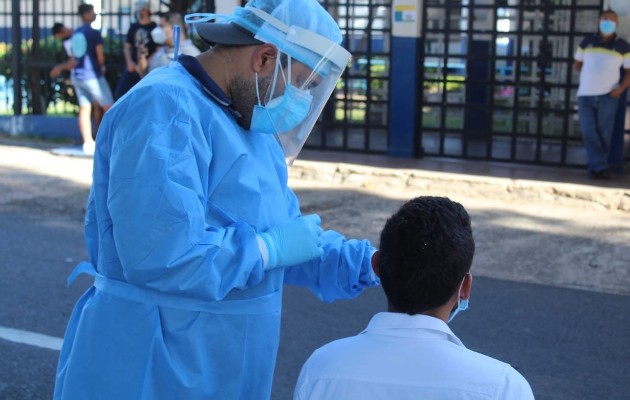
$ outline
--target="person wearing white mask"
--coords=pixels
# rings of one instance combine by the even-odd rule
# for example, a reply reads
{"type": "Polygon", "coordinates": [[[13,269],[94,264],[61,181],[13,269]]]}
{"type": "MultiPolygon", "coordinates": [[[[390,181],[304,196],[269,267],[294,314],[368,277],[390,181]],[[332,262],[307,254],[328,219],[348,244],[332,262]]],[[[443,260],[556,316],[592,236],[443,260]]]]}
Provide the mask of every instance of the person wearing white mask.
{"type": "Polygon", "coordinates": [[[342,399],[347,400],[410,399],[450,400],[455,399],[534,400],[532,390],[523,376],[508,364],[467,349],[448,325],[458,313],[467,309],[471,293],[472,277],[470,273],[475,247],[469,215],[462,205],[443,197],[417,197],[405,203],[386,223],[381,233],[379,249],[372,260],[374,270],[380,277],[382,287],[386,295],[388,311],[375,314],[365,330],[356,336],[338,340],[328,344],[315,351],[302,368],[294,393],[294,400],[342,399]]]}
{"type": "Polygon", "coordinates": [[[620,96],[630,85],[630,44],[616,34],[617,27],[619,23],[617,15],[613,10],[607,10],[600,14],[598,21],[598,32],[583,39],[574,54],[575,67],[580,73],[579,85],[577,94],[578,100],[578,110],[581,132],[587,155],[587,164],[588,176],[593,179],[610,179],[610,174],[608,162],[610,152],[615,120],[620,96]],[[620,74],[623,69],[623,78],[620,74]]]}
{"type": "Polygon", "coordinates": [[[166,65],[176,59],[176,50],[178,55],[183,55],[196,56],[200,54],[200,51],[187,36],[187,31],[182,14],[175,12],[160,14],[160,21],[158,26],[151,31],[151,35],[155,43],[160,46],[156,52],[148,59],[143,53],[138,63],[144,75],[159,67],[166,65]],[[179,38],[175,38],[173,34],[175,26],[179,26],[179,38]],[[175,39],[179,39],[177,43],[175,39]]]}

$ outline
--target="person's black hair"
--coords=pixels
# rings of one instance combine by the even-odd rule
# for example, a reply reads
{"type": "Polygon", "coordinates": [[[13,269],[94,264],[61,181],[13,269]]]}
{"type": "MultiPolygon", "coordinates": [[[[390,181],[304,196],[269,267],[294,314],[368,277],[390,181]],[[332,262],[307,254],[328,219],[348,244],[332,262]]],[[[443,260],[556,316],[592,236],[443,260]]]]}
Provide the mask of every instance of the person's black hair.
{"type": "Polygon", "coordinates": [[[475,247],[469,215],[462,205],[443,197],[417,197],[407,202],[392,216],[388,219],[381,233],[379,266],[381,283],[393,311],[406,313],[412,315],[422,313],[444,305],[451,297],[471,267],[475,247]]]}
{"type": "Polygon", "coordinates": [[[83,15],[86,13],[94,10],[94,6],[91,4],[85,3],[83,3],[79,5],[78,10],[78,15],[82,16],[83,15]]]}
{"type": "Polygon", "coordinates": [[[602,19],[600,18],[607,14],[612,14],[616,17],[618,17],[617,13],[611,9],[607,9],[603,11],[599,14],[599,15],[598,19],[602,19]]]}
{"type": "Polygon", "coordinates": [[[65,29],[65,25],[63,23],[55,22],[52,28],[52,34],[55,35],[59,34],[60,33],[65,29]]]}

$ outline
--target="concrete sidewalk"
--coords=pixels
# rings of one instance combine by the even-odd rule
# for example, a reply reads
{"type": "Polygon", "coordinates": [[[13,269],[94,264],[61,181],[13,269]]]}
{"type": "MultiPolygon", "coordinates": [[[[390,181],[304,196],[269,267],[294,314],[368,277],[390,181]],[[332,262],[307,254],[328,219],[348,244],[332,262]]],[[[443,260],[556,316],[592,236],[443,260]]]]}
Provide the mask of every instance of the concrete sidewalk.
{"type": "MultiPolygon", "coordinates": [[[[299,197],[302,212],[321,214],[323,228],[336,230],[351,238],[367,238],[377,246],[384,221],[406,200],[421,195],[446,196],[463,204],[472,215],[477,245],[474,267],[477,274],[491,278],[619,294],[630,295],[630,178],[626,175],[607,181],[590,181],[583,170],[442,159],[409,160],[382,156],[313,151],[304,151],[289,171],[289,184],[299,197]]],[[[92,159],[57,156],[50,153],[55,143],[0,137],[0,208],[9,211],[72,216],[81,227],[92,170],[92,159]]]]}
{"type": "Polygon", "coordinates": [[[590,180],[583,169],[525,165],[479,161],[431,158],[417,159],[405,159],[374,155],[304,150],[288,172],[293,179],[318,181],[322,183],[371,189],[421,191],[427,193],[482,198],[486,197],[496,200],[520,200],[605,210],[615,210],[630,214],[630,174],[616,175],[611,180],[590,180]]]}
{"type": "MultiPolygon", "coordinates": [[[[612,210],[630,214],[630,174],[616,175],[611,180],[590,180],[583,169],[539,166],[440,158],[407,159],[376,155],[325,151],[303,150],[299,158],[289,170],[290,179],[298,181],[309,181],[324,185],[335,185],[341,187],[381,190],[386,193],[390,191],[407,191],[438,195],[511,201],[525,201],[543,204],[564,205],[574,207],[585,207],[598,210],[612,210]]],[[[50,167],[63,169],[78,180],[88,184],[91,174],[91,159],[79,159],[52,155],[48,151],[60,144],[44,141],[0,136],[0,164],[12,168],[40,169],[44,175],[50,174],[50,167]],[[36,161],[21,154],[19,148],[44,151],[36,161]],[[55,164],[45,162],[47,157],[55,157],[55,164]],[[70,165],[83,164],[79,169],[70,165]]]]}

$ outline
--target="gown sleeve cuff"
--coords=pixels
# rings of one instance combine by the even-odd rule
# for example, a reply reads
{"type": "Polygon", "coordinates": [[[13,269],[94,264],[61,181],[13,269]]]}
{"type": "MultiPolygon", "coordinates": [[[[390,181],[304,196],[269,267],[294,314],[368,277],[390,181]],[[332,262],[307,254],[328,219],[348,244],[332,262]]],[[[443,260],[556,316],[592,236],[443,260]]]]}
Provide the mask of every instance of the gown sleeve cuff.
{"type": "Polygon", "coordinates": [[[267,247],[263,239],[260,235],[256,235],[257,239],[258,245],[263,261],[263,269],[267,269],[269,262],[269,252],[267,247]]]}

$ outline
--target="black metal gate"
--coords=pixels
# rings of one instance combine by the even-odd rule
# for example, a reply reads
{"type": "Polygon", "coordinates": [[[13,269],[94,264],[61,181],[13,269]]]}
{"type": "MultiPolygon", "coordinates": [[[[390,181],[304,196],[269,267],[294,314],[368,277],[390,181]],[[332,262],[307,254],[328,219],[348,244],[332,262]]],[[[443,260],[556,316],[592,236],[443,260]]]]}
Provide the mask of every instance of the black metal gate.
{"type": "MultiPolygon", "coordinates": [[[[320,0],[338,21],[344,34],[345,45],[354,56],[307,145],[318,148],[365,152],[385,152],[387,148],[388,127],[390,20],[391,0],[320,0]]],[[[7,0],[0,3],[0,115],[41,114],[64,116],[76,116],[77,109],[68,79],[50,80],[48,73],[53,65],[64,60],[66,56],[61,43],[52,39],[51,28],[54,22],[62,22],[71,28],[79,23],[76,12],[81,0],[47,0],[39,1],[7,0]],[[20,52],[10,43],[22,43],[20,52]]],[[[133,0],[90,0],[99,16],[96,22],[104,37],[108,79],[113,88],[124,65],[122,50],[124,37],[132,18],[133,0]]],[[[213,11],[216,0],[196,0],[193,5],[204,11],[213,11]]],[[[164,11],[167,2],[152,0],[153,12],[164,11]]]]}
{"type": "MultiPolygon", "coordinates": [[[[78,109],[67,76],[55,79],[49,78],[49,71],[57,63],[64,61],[67,57],[61,42],[53,39],[51,29],[54,23],[59,22],[71,28],[80,24],[77,12],[79,4],[87,2],[94,5],[98,17],[93,26],[102,31],[107,70],[106,77],[111,86],[115,85],[124,67],[123,48],[126,33],[133,20],[133,5],[136,0],[34,0],[30,1],[18,0],[5,0],[0,3],[0,115],[16,115],[25,114],[65,116],[75,115],[78,109]]],[[[149,0],[153,14],[169,10],[168,6],[180,5],[185,2],[165,2],[158,0],[149,0]]],[[[214,11],[214,0],[198,0],[191,3],[196,9],[214,11]]]]}
{"type": "MultiPolygon", "coordinates": [[[[418,154],[526,163],[561,165],[583,165],[585,161],[576,112],[576,93],[578,75],[572,68],[574,50],[581,39],[596,30],[595,22],[605,0],[425,0],[422,4],[422,66],[419,72],[423,88],[418,133],[418,154]]],[[[392,4],[391,0],[320,0],[338,21],[344,35],[344,45],[354,56],[307,143],[307,147],[356,152],[387,153],[389,130],[391,18],[392,4]]],[[[0,3],[0,114],[41,114],[75,115],[76,108],[64,92],[63,82],[51,82],[47,72],[56,60],[49,57],[51,51],[63,57],[61,43],[50,43],[50,26],[59,20],[71,26],[77,22],[75,13],[80,0],[54,0],[34,1],[10,0],[0,3]],[[13,79],[16,70],[21,70],[18,94],[24,101],[14,102],[13,79]],[[13,51],[7,43],[22,42],[22,52],[13,51]],[[21,7],[19,18],[12,11],[11,6],[21,7]],[[11,28],[17,24],[23,27],[18,31],[11,28]]],[[[131,0],[102,0],[101,21],[108,51],[108,74],[117,74],[122,68],[122,41],[131,17],[131,0]]],[[[213,1],[197,1],[206,5],[213,1]]]]}
{"type": "Polygon", "coordinates": [[[305,147],[352,152],[383,153],[387,150],[389,125],[388,117],[390,72],[390,49],[391,33],[390,22],[391,0],[345,0],[333,1],[325,0],[321,2],[337,20],[344,35],[344,45],[352,54],[352,60],[345,72],[308,141],[305,147]]]}
{"type": "Polygon", "coordinates": [[[580,137],[576,108],[576,92],[579,75],[573,68],[573,52],[583,37],[596,31],[596,22],[603,0],[483,0],[439,1],[424,2],[423,22],[424,56],[422,117],[420,139],[424,154],[431,155],[527,163],[565,165],[583,165],[585,156],[580,137]]]}

